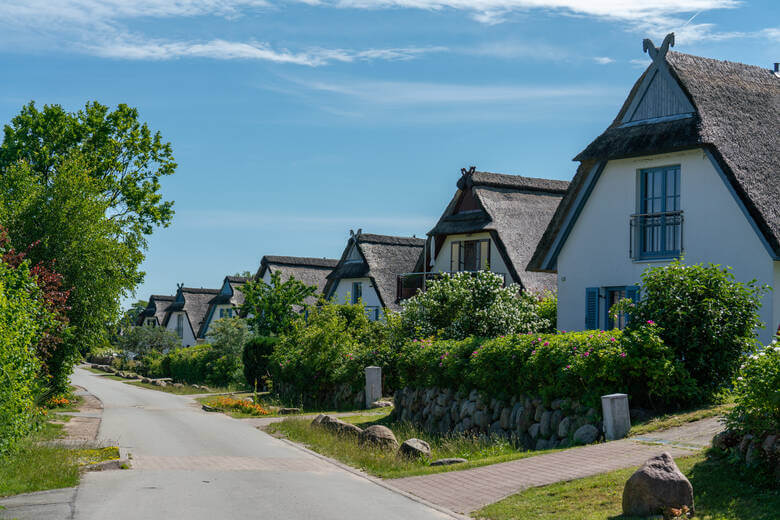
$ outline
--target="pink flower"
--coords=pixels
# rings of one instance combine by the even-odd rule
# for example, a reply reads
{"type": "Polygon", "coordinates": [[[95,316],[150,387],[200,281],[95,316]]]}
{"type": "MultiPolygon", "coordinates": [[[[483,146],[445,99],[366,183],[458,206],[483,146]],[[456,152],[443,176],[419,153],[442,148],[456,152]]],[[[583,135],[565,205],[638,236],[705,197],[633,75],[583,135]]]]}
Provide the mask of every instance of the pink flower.
{"type": "Polygon", "coordinates": [[[544,346],[548,346],[549,344],[550,343],[546,341],[545,343],[544,341],[544,346]]]}
{"type": "Polygon", "coordinates": [[[577,350],[577,346],[573,346],[573,350],[577,350]]]}
{"type": "Polygon", "coordinates": [[[656,323],[652,320],[647,320],[647,324],[652,325],[653,325],[656,323]]]}
{"type": "Polygon", "coordinates": [[[532,355],[536,354],[536,350],[532,350],[531,355],[532,355]]]}
{"type": "Polygon", "coordinates": [[[624,358],[628,355],[624,352],[623,352],[619,355],[624,358]]]}
{"type": "Polygon", "coordinates": [[[590,353],[591,352],[585,352],[584,354],[583,352],[583,357],[588,357],[590,353]]]}
{"type": "Polygon", "coordinates": [[[567,365],[566,368],[569,369],[571,368],[571,365],[567,365]]]}
{"type": "Polygon", "coordinates": [[[474,352],[473,350],[472,356],[478,355],[477,354],[478,351],[476,349],[474,352]]]}
{"type": "Polygon", "coordinates": [[[615,342],[617,340],[613,337],[611,337],[610,340],[611,342],[615,342]]]}

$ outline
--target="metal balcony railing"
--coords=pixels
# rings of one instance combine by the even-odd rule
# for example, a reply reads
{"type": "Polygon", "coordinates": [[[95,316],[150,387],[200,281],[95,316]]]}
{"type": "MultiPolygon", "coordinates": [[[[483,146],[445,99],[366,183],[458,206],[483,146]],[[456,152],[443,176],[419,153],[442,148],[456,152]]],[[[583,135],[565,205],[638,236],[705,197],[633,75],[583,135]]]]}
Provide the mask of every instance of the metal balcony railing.
{"type": "Polygon", "coordinates": [[[683,211],[668,212],[647,214],[635,214],[630,216],[630,259],[637,260],[671,258],[680,256],[684,249],[684,225],[683,211]]]}

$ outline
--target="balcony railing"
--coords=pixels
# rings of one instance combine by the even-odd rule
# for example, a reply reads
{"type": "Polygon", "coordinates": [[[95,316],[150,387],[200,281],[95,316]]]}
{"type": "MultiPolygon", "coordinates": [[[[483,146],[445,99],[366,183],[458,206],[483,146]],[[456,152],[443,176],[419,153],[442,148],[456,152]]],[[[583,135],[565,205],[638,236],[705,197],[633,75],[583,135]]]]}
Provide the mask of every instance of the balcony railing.
{"type": "Polygon", "coordinates": [[[635,214],[630,216],[630,258],[636,260],[671,258],[678,257],[684,249],[683,244],[683,221],[683,211],[668,212],[647,214],[635,214]]]}
{"type": "MultiPolygon", "coordinates": [[[[428,282],[439,278],[444,274],[454,274],[457,272],[412,272],[410,273],[404,273],[397,276],[397,298],[399,301],[413,297],[419,291],[424,291],[428,282]]],[[[503,273],[493,273],[502,277],[504,286],[506,286],[506,275],[503,273]]],[[[475,274],[480,271],[459,271],[475,274]]]]}

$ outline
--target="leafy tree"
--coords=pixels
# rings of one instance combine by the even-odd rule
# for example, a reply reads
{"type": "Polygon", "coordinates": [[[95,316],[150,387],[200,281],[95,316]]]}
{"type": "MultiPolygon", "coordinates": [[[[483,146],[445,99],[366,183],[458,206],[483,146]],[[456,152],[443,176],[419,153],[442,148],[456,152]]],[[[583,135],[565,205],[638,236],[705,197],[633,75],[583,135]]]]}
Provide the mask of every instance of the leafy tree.
{"type": "Polygon", "coordinates": [[[138,300],[125,310],[122,314],[120,318],[116,323],[109,326],[109,342],[114,345],[119,344],[121,336],[128,333],[136,327],[136,323],[139,315],[144,311],[148,304],[146,301],[138,300]]]}
{"type": "Polygon", "coordinates": [[[174,349],[181,345],[181,341],[176,334],[162,327],[137,326],[131,328],[119,337],[119,348],[123,351],[126,356],[131,354],[138,355],[143,355],[157,353],[165,353],[174,349]]]}
{"type": "Polygon", "coordinates": [[[264,378],[270,377],[270,356],[273,354],[275,346],[279,341],[279,337],[258,336],[254,336],[245,344],[242,356],[244,375],[247,382],[251,388],[263,388],[264,378]]]}
{"type": "Polygon", "coordinates": [[[214,322],[208,335],[209,342],[218,354],[240,357],[244,346],[250,338],[250,332],[245,320],[237,317],[230,318],[222,318],[214,322]]]}
{"type": "Polygon", "coordinates": [[[491,272],[481,271],[477,273],[461,273],[447,274],[429,283],[426,291],[419,293],[405,302],[399,316],[389,318],[394,339],[425,338],[436,336],[443,339],[463,339],[470,336],[491,337],[522,332],[540,332],[550,330],[553,325],[549,320],[540,316],[535,297],[519,290],[517,286],[503,287],[503,278],[491,272]]]}
{"type": "Polygon", "coordinates": [[[255,333],[262,336],[277,336],[291,328],[294,321],[298,315],[297,309],[304,304],[306,298],[316,293],[316,287],[307,285],[293,277],[281,282],[281,272],[271,272],[271,279],[269,284],[262,279],[252,280],[243,285],[241,290],[245,297],[245,301],[241,308],[244,315],[248,316],[248,320],[255,333]]]}
{"type": "Polygon", "coordinates": [[[650,268],[642,274],[641,301],[635,304],[626,301],[618,304],[614,310],[626,312],[630,316],[629,327],[640,327],[649,322],[658,324],[662,340],[669,345],[704,392],[710,394],[730,382],[738,368],[744,354],[753,351],[757,344],[756,330],[762,326],[758,312],[761,305],[760,300],[766,288],[758,286],[755,281],[744,283],[736,282],[730,269],[711,264],[688,265],[675,261],[667,265],[650,268]]]}

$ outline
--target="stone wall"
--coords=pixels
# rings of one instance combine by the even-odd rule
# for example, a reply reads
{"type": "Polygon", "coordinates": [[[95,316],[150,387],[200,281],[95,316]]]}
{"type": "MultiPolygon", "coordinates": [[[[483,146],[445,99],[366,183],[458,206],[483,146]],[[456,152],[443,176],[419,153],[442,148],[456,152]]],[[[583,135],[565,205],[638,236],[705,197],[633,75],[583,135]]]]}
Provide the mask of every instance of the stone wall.
{"type": "Polygon", "coordinates": [[[587,407],[572,399],[556,399],[546,405],[541,399],[528,396],[518,396],[506,401],[486,397],[475,390],[467,394],[455,392],[449,389],[425,388],[420,389],[404,388],[395,393],[393,415],[396,419],[409,422],[429,432],[442,434],[455,433],[471,433],[506,437],[528,449],[547,449],[592,443],[603,436],[600,415],[596,409],[587,407]]]}
{"type": "Polygon", "coordinates": [[[713,438],[712,445],[717,448],[734,455],[733,459],[739,460],[748,467],[764,466],[774,477],[776,482],[780,484],[780,433],[757,435],[749,433],[742,433],[726,430],[718,434],[713,438]]]}

